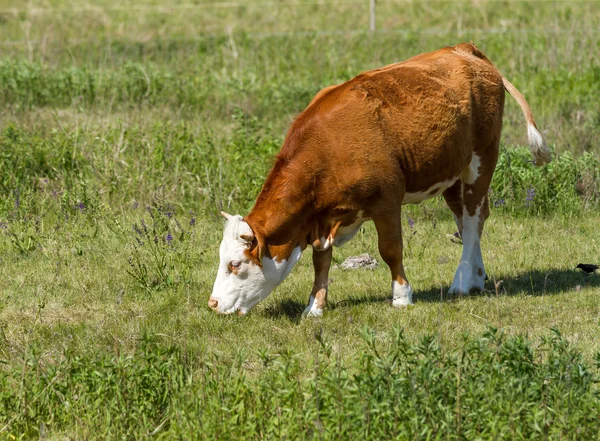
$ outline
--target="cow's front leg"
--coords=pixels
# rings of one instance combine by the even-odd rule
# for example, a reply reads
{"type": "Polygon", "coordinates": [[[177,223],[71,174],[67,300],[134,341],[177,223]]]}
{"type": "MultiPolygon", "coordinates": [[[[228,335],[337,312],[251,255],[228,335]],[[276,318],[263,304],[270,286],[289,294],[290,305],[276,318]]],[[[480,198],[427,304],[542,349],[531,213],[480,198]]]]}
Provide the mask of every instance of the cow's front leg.
{"type": "Polygon", "coordinates": [[[303,316],[312,317],[318,317],[322,316],[325,307],[327,303],[328,275],[331,263],[333,247],[330,247],[323,251],[317,251],[314,247],[312,256],[315,273],[315,279],[307,308],[303,311],[303,316]]]}
{"type": "Polygon", "coordinates": [[[377,230],[379,251],[382,258],[390,268],[392,279],[392,303],[396,308],[413,304],[412,297],[412,288],[408,282],[404,271],[402,259],[403,247],[402,242],[400,209],[391,209],[373,217],[374,222],[377,230]]]}

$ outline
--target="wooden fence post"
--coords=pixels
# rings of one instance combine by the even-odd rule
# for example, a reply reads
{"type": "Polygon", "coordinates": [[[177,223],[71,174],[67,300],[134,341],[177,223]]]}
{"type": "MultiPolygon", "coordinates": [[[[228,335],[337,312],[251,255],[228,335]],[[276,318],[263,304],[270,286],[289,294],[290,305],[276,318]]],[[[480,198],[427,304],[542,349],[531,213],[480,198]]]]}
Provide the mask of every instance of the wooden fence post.
{"type": "Polygon", "coordinates": [[[370,31],[371,33],[375,32],[376,26],[376,11],[375,4],[376,0],[370,0],[370,31]]]}

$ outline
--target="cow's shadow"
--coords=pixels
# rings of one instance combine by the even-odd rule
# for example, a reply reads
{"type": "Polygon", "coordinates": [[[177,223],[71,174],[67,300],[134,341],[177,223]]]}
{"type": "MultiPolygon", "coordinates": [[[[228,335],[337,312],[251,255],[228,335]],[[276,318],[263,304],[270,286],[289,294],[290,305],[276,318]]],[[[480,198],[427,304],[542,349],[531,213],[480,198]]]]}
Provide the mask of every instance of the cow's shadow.
{"type": "MultiPolygon", "coordinates": [[[[525,271],[521,273],[501,275],[490,274],[490,280],[486,281],[484,292],[473,292],[468,296],[488,296],[492,295],[511,296],[524,294],[533,296],[554,295],[566,291],[576,292],[578,287],[600,287],[600,273],[587,275],[579,270],[555,269],[525,271]],[[498,282],[498,290],[494,287],[498,282]]],[[[330,299],[329,310],[370,303],[391,303],[387,283],[385,287],[370,287],[366,292],[351,294],[347,296],[335,295],[335,300],[330,299]]],[[[266,307],[264,314],[269,317],[274,318],[286,317],[292,321],[298,321],[306,305],[296,300],[290,299],[283,299],[266,307]]],[[[416,304],[423,302],[435,302],[460,300],[459,296],[448,295],[449,284],[436,287],[431,287],[421,290],[417,287],[412,299],[416,304]]]]}

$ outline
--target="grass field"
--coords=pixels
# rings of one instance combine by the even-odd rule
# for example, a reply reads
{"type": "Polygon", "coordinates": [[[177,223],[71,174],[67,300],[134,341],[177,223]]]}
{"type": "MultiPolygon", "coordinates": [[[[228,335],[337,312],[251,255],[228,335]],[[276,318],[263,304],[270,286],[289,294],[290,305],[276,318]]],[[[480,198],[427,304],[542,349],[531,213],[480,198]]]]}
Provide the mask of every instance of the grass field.
{"type": "Polygon", "coordinates": [[[600,276],[573,271],[578,262],[600,263],[600,59],[600,5],[593,1],[481,1],[377,2],[377,33],[368,33],[368,2],[283,2],[197,3],[132,0],[18,2],[0,1],[0,104],[0,439],[350,439],[600,439],[600,342],[600,276]],[[367,224],[347,246],[334,251],[330,305],[322,319],[300,319],[313,282],[309,249],[289,278],[245,318],[216,316],[206,305],[214,281],[222,224],[218,211],[248,213],[292,119],[322,87],[347,80],[362,71],[443,46],[472,40],[525,95],[556,159],[543,169],[531,166],[522,114],[515,102],[507,99],[501,156],[490,194],[493,207],[481,242],[489,279],[485,292],[457,299],[446,295],[462,250],[451,238],[456,228],[441,200],[404,208],[406,271],[415,292],[415,305],[403,311],[389,305],[389,271],[378,255],[374,227],[367,224]],[[338,265],[347,257],[367,251],[381,263],[376,270],[343,270],[338,265]]]}

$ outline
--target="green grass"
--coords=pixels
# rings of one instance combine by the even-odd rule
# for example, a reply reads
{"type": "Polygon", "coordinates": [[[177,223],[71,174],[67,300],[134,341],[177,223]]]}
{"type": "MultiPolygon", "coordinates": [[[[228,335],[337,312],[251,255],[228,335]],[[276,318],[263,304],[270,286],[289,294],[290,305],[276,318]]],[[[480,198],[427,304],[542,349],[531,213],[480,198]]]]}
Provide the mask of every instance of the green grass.
{"type": "Polygon", "coordinates": [[[350,439],[597,439],[600,408],[599,377],[600,276],[573,271],[577,263],[598,263],[600,210],[599,15],[595,2],[378,2],[378,32],[369,35],[367,4],[280,4],[217,8],[205,2],[163,10],[160,2],[112,1],[89,3],[54,0],[24,4],[8,1],[0,4],[0,104],[3,110],[0,126],[0,439],[350,439]],[[490,193],[493,208],[483,236],[483,255],[490,278],[483,293],[454,299],[446,296],[462,247],[449,239],[456,227],[441,199],[405,208],[405,271],[415,291],[415,306],[402,310],[390,307],[390,274],[377,253],[375,228],[368,223],[346,247],[334,251],[330,305],[322,319],[300,319],[313,283],[309,249],[288,279],[245,318],[216,316],[206,305],[215,275],[222,224],[218,211],[248,213],[291,121],[320,88],[349,79],[360,72],[450,44],[472,40],[526,96],[556,159],[543,169],[531,166],[521,110],[507,98],[501,155],[490,193]],[[338,267],[345,258],[368,251],[380,261],[378,269],[347,271],[338,267]]]}

